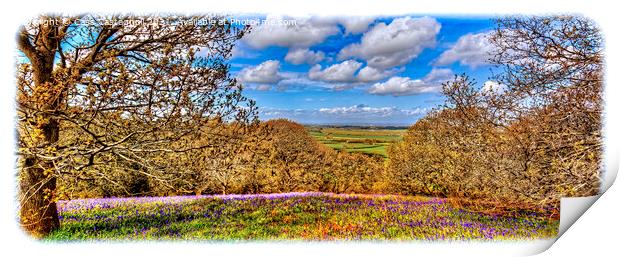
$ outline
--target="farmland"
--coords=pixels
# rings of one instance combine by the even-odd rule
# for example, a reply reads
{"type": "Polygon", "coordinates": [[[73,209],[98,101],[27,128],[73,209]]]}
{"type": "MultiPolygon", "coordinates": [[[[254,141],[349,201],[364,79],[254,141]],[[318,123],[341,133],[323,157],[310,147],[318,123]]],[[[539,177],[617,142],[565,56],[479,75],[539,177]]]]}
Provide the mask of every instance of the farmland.
{"type": "Polygon", "coordinates": [[[359,152],[372,155],[378,155],[387,158],[387,148],[392,143],[401,140],[406,130],[402,128],[387,128],[379,127],[375,128],[357,127],[316,127],[312,126],[308,128],[309,133],[319,142],[327,146],[337,150],[343,150],[349,152],[359,152]]]}
{"type": "Polygon", "coordinates": [[[275,194],[196,196],[85,199],[58,202],[61,227],[48,236],[45,240],[178,240],[336,240],[517,240],[551,238],[557,235],[558,221],[533,214],[521,214],[514,216],[487,215],[468,211],[451,206],[445,199],[408,196],[335,194],[310,192],[275,194]]]}

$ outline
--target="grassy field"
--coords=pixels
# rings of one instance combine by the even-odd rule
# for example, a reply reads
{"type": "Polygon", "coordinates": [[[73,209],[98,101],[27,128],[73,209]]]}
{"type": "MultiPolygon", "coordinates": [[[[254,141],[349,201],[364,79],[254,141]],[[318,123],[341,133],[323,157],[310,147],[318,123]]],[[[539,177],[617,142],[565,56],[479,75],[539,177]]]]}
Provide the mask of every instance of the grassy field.
{"type": "Polygon", "coordinates": [[[531,214],[508,217],[474,213],[453,207],[445,199],[416,197],[376,195],[341,195],[322,193],[287,193],[283,194],[160,197],[89,199],[83,199],[59,202],[58,207],[61,223],[60,229],[52,233],[46,240],[175,240],[179,239],[200,240],[524,240],[556,237],[559,221],[531,214]]]}
{"type": "Polygon", "coordinates": [[[387,159],[387,147],[393,142],[401,140],[403,135],[407,131],[404,129],[383,129],[379,128],[333,127],[309,127],[308,130],[313,137],[323,144],[337,150],[344,150],[350,152],[360,152],[368,154],[379,155],[387,159]]]}

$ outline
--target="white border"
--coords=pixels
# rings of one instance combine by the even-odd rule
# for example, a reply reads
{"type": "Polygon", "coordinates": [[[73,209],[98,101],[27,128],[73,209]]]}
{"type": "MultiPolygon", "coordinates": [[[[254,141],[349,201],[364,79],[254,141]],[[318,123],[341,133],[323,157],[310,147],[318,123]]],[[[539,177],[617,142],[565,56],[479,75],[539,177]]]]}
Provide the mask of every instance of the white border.
{"type": "MultiPolygon", "coordinates": [[[[21,233],[16,224],[15,189],[13,146],[14,79],[13,67],[15,54],[14,37],[18,25],[28,18],[44,12],[80,13],[85,12],[182,13],[211,12],[234,13],[270,13],[300,16],[309,14],[326,15],[375,15],[428,14],[487,15],[521,13],[535,14],[558,13],[576,13],[583,14],[597,21],[603,29],[606,40],[607,71],[605,136],[606,140],[605,170],[603,189],[609,188],[618,171],[618,136],[611,131],[619,131],[617,112],[618,74],[610,71],[618,71],[618,30],[613,24],[617,19],[612,7],[605,1],[592,0],[586,1],[555,1],[545,0],[499,1],[495,0],[455,1],[439,0],[429,1],[370,1],[366,0],[350,1],[319,0],[311,1],[207,1],[203,0],[181,1],[125,1],[115,0],[90,2],[57,0],[48,2],[38,1],[4,2],[1,24],[0,44],[2,84],[0,88],[0,133],[1,137],[0,160],[3,170],[0,174],[0,203],[3,246],[9,246],[5,253],[46,256],[50,255],[77,256],[87,255],[102,256],[111,254],[168,256],[209,255],[242,255],[268,254],[277,256],[306,255],[324,255],[331,256],[344,254],[367,255],[438,255],[479,256],[484,255],[497,256],[531,254],[544,250],[553,241],[520,243],[456,243],[370,244],[366,243],[348,244],[333,243],[321,244],[289,244],[283,243],[223,244],[160,243],[105,244],[99,243],[67,244],[43,244],[30,240],[21,233]]],[[[609,231],[609,221],[618,228],[617,217],[598,213],[604,217],[615,220],[589,220],[599,225],[591,225],[592,230],[581,228],[582,233],[595,233],[596,237],[586,234],[570,235],[573,243],[560,241],[569,253],[574,249],[584,249],[580,243],[584,240],[595,238],[596,242],[604,242],[605,236],[612,239],[616,231],[609,231]],[[607,230],[607,234],[599,233],[607,230]]],[[[618,192],[613,199],[603,196],[593,207],[617,211],[618,192]]]]}

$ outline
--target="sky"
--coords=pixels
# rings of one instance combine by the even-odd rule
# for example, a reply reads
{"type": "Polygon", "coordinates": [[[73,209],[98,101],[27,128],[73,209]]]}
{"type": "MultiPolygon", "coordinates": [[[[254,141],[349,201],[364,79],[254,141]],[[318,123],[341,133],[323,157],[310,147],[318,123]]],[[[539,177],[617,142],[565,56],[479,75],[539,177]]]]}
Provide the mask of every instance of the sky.
{"type": "Polygon", "coordinates": [[[252,30],[236,43],[230,62],[231,72],[245,87],[245,95],[257,102],[260,120],[284,118],[305,124],[366,125],[411,125],[443,101],[440,91],[442,83],[459,74],[465,73],[476,80],[480,89],[493,83],[489,80],[491,69],[488,60],[491,47],[487,37],[494,27],[492,20],[487,17],[440,17],[418,16],[380,17],[297,17],[267,16],[259,18],[249,18],[253,23],[252,30]]]}

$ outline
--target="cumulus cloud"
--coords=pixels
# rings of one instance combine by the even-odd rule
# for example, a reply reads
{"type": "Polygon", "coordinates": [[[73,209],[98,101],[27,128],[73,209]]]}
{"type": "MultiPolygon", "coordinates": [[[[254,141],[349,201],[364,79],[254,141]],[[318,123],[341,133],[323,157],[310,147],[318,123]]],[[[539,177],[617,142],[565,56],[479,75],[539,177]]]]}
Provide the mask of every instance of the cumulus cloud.
{"type": "Polygon", "coordinates": [[[246,43],[250,46],[256,49],[262,49],[270,46],[293,47],[301,48],[311,46],[322,42],[328,37],[339,33],[340,29],[335,22],[328,22],[315,18],[300,18],[296,19],[294,24],[282,22],[283,17],[273,16],[268,16],[265,22],[255,28],[249,33],[243,37],[242,41],[246,43]]]}
{"type": "Polygon", "coordinates": [[[256,66],[252,67],[245,68],[238,73],[237,78],[242,82],[250,83],[269,84],[276,83],[282,80],[283,78],[279,73],[280,66],[280,62],[277,60],[268,60],[256,66]]]}
{"type": "Polygon", "coordinates": [[[361,16],[357,17],[342,17],[340,18],[340,22],[345,29],[345,33],[350,34],[357,34],[362,33],[367,31],[370,25],[370,24],[374,22],[374,18],[370,17],[364,17],[361,16]]]}
{"type": "Polygon", "coordinates": [[[484,93],[495,94],[500,94],[506,91],[507,88],[506,85],[499,83],[498,82],[489,80],[484,83],[480,91],[484,93]]]}
{"type": "Polygon", "coordinates": [[[333,89],[334,85],[330,83],[324,83],[326,82],[312,80],[308,78],[307,73],[303,72],[287,72],[283,71],[279,74],[284,78],[276,84],[276,90],[302,90],[309,87],[320,88],[333,89]]]}
{"type": "Polygon", "coordinates": [[[409,62],[415,58],[426,48],[434,47],[436,43],[436,37],[442,25],[433,18],[427,17],[418,18],[405,17],[396,19],[389,24],[379,23],[362,36],[360,43],[355,43],[347,46],[340,51],[338,55],[339,59],[344,59],[352,57],[357,57],[366,60],[369,66],[383,69],[403,65],[409,62]]]}
{"type": "Polygon", "coordinates": [[[451,69],[443,68],[434,68],[422,79],[423,81],[432,82],[439,82],[439,85],[440,84],[454,77],[454,73],[451,69]]]}
{"type": "Polygon", "coordinates": [[[441,88],[441,84],[453,76],[453,72],[448,69],[434,69],[421,79],[412,79],[408,77],[393,77],[385,82],[375,84],[369,88],[368,92],[372,94],[381,95],[401,96],[418,94],[434,92],[438,92],[441,88]]]}
{"type": "Polygon", "coordinates": [[[263,85],[259,85],[255,87],[255,90],[262,91],[269,91],[271,89],[271,85],[261,84],[263,85]]]}
{"type": "Polygon", "coordinates": [[[449,65],[456,62],[460,64],[475,68],[482,65],[487,64],[492,52],[495,49],[488,39],[490,32],[486,32],[484,33],[473,34],[469,33],[459,38],[453,46],[441,54],[435,63],[435,65],[442,66],[449,65]]]}
{"type": "Polygon", "coordinates": [[[305,63],[310,64],[315,64],[321,61],[325,58],[325,54],[320,51],[312,51],[306,48],[301,48],[297,49],[290,49],[285,57],[285,61],[297,65],[305,63]]]}
{"type": "Polygon", "coordinates": [[[330,66],[324,69],[322,69],[321,65],[316,65],[311,68],[308,73],[308,77],[312,80],[315,80],[327,82],[353,82],[356,80],[355,75],[356,72],[363,64],[354,60],[348,60],[330,66]]]}
{"type": "Polygon", "coordinates": [[[251,51],[248,49],[247,49],[239,44],[236,44],[232,49],[231,54],[231,58],[256,58],[259,56],[258,53],[251,51]]]}
{"type": "Polygon", "coordinates": [[[354,60],[348,60],[327,67],[323,70],[321,65],[316,65],[311,68],[308,73],[308,77],[310,80],[334,83],[345,83],[333,86],[336,89],[345,89],[350,88],[361,83],[375,82],[391,76],[403,70],[394,68],[387,70],[379,69],[368,66],[360,69],[363,64],[354,60]]]}
{"type": "Polygon", "coordinates": [[[373,82],[378,81],[393,75],[400,71],[402,71],[402,69],[395,69],[385,70],[377,69],[372,67],[366,66],[359,71],[357,75],[357,81],[362,82],[373,82]]]}

